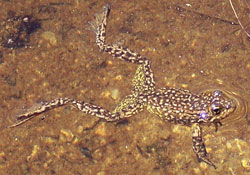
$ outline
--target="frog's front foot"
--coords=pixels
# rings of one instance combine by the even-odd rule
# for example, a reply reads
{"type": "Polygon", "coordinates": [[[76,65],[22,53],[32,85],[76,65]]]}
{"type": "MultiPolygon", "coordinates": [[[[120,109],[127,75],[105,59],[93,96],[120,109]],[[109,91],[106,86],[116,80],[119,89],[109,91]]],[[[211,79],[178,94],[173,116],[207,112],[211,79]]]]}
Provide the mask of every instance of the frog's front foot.
{"type": "Polygon", "coordinates": [[[202,162],[208,163],[206,164],[213,166],[216,170],[216,166],[208,159],[207,154],[206,147],[202,138],[202,130],[199,124],[198,123],[194,123],[196,124],[193,124],[192,129],[192,138],[193,146],[193,150],[195,153],[199,162],[204,161],[202,162]]]}

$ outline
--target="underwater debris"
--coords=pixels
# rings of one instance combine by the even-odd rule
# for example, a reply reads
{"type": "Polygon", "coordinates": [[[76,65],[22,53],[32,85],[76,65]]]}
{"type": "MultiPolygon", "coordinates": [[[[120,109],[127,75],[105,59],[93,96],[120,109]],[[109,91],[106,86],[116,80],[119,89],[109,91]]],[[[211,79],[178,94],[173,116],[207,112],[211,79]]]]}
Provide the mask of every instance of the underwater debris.
{"type": "Polygon", "coordinates": [[[1,43],[2,46],[8,48],[15,49],[24,47],[29,43],[30,39],[30,35],[38,30],[41,26],[40,20],[39,20],[35,18],[31,15],[26,15],[16,16],[14,12],[10,11],[8,14],[9,17],[8,17],[4,23],[4,27],[1,28],[4,30],[3,33],[1,43]]]}
{"type": "Polygon", "coordinates": [[[3,55],[1,51],[0,54],[0,64],[2,64],[4,62],[3,57],[3,55]]]}

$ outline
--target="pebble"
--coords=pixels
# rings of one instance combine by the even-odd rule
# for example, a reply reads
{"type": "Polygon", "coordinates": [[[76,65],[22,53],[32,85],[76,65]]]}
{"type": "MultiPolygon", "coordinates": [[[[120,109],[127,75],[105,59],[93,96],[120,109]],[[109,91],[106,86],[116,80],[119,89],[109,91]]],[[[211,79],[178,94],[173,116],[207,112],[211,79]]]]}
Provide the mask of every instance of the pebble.
{"type": "Polygon", "coordinates": [[[119,98],[119,94],[120,94],[118,89],[112,89],[111,92],[111,98],[115,100],[117,100],[119,98]]]}
{"type": "Polygon", "coordinates": [[[56,142],[57,140],[51,137],[45,137],[44,140],[44,142],[48,144],[52,144],[56,142]]]}
{"type": "Polygon", "coordinates": [[[114,78],[119,81],[122,80],[123,76],[122,78],[122,75],[118,75],[114,78]]]}
{"type": "Polygon", "coordinates": [[[2,162],[5,158],[5,153],[4,152],[0,152],[0,162],[2,162]]]}
{"type": "Polygon", "coordinates": [[[70,130],[66,129],[62,129],[60,132],[59,140],[63,142],[72,142],[73,138],[74,140],[74,135],[73,134],[70,130]]]}
{"type": "Polygon", "coordinates": [[[194,168],[193,170],[195,174],[201,174],[201,172],[199,168],[194,168]]]}
{"type": "Polygon", "coordinates": [[[27,161],[35,160],[33,159],[37,156],[40,149],[41,148],[37,145],[34,145],[32,152],[27,158],[27,161]]]}
{"type": "Polygon", "coordinates": [[[56,37],[54,33],[50,31],[46,31],[42,33],[42,37],[49,42],[50,45],[55,46],[56,46],[57,42],[57,41],[56,37]]]}
{"type": "Polygon", "coordinates": [[[242,159],[241,162],[242,166],[247,169],[250,169],[250,159],[244,158],[246,159],[242,159]]]}
{"type": "Polygon", "coordinates": [[[219,84],[223,84],[224,82],[224,81],[220,79],[216,79],[217,83],[219,84]]]}
{"type": "Polygon", "coordinates": [[[250,69],[250,64],[249,62],[246,66],[247,69],[250,69]]]}
{"type": "Polygon", "coordinates": [[[101,93],[101,96],[105,98],[109,98],[111,94],[109,91],[104,91],[106,92],[101,93]]]}
{"type": "Polygon", "coordinates": [[[232,145],[229,141],[228,143],[227,141],[226,146],[228,149],[232,149],[232,145]]]}
{"type": "Polygon", "coordinates": [[[238,139],[236,137],[235,141],[236,145],[239,150],[239,155],[244,155],[249,148],[249,146],[244,140],[238,139]]]}
{"type": "Polygon", "coordinates": [[[80,134],[82,133],[84,128],[82,127],[84,126],[80,125],[77,127],[77,133],[80,134]]]}
{"type": "Polygon", "coordinates": [[[183,88],[187,88],[189,86],[186,84],[181,84],[182,89],[183,88]]]}
{"type": "Polygon", "coordinates": [[[106,130],[106,124],[105,123],[101,123],[97,128],[95,132],[95,134],[99,135],[100,136],[106,136],[107,135],[106,130]]]}
{"type": "Polygon", "coordinates": [[[200,164],[199,164],[201,169],[205,170],[209,167],[208,166],[205,162],[200,162],[200,164]]]}

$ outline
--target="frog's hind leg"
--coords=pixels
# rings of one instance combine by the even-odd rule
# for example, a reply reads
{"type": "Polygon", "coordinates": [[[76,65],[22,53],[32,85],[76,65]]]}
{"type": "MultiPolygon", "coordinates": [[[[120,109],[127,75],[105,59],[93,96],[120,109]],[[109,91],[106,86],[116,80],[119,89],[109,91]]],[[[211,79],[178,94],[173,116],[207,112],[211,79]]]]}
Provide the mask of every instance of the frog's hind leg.
{"type": "Polygon", "coordinates": [[[138,104],[138,100],[134,95],[130,95],[125,98],[116,108],[113,112],[111,112],[99,106],[82,101],[78,101],[73,99],[67,98],[59,98],[46,103],[43,103],[40,107],[36,109],[17,116],[17,118],[16,116],[17,122],[9,127],[15,127],[20,125],[24,123],[38,115],[46,112],[47,111],[69,104],[73,105],[75,107],[81,111],[87,114],[98,117],[98,118],[102,118],[108,121],[114,121],[127,117],[129,117],[134,114],[142,110],[143,105],[139,103],[138,104]]]}
{"type": "Polygon", "coordinates": [[[132,81],[133,89],[132,93],[139,95],[141,94],[148,95],[155,91],[155,84],[152,70],[151,69],[150,62],[146,61],[145,62],[143,65],[139,65],[137,69],[134,77],[132,81]]]}
{"type": "Polygon", "coordinates": [[[143,57],[139,54],[127,48],[122,47],[117,45],[105,45],[106,29],[107,17],[108,17],[110,9],[110,5],[105,5],[100,12],[95,15],[95,19],[91,22],[90,23],[92,30],[95,32],[96,36],[96,42],[100,49],[104,50],[105,51],[115,57],[125,61],[137,64],[139,64],[139,67],[138,67],[134,78],[132,82],[133,84],[133,93],[141,94],[142,93],[151,91],[151,92],[155,90],[155,84],[152,70],[151,69],[151,64],[149,60],[143,57]]]}
{"type": "Polygon", "coordinates": [[[101,11],[95,14],[95,18],[94,20],[89,22],[90,26],[87,28],[90,30],[94,31],[94,32],[96,35],[96,43],[100,48],[102,51],[104,48],[106,33],[106,28],[107,18],[109,14],[110,9],[110,5],[108,4],[106,4],[102,9],[101,11]]]}
{"type": "Polygon", "coordinates": [[[127,111],[123,110],[117,110],[113,112],[109,112],[109,111],[99,106],[82,101],[78,101],[73,99],[67,98],[58,98],[46,103],[43,103],[40,107],[35,110],[31,111],[28,111],[28,112],[17,116],[17,122],[9,127],[14,127],[22,124],[36,116],[50,110],[69,104],[73,105],[75,107],[81,111],[87,114],[101,118],[102,118],[108,121],[113,121],[118,120],[122,118],[127,117],[126,114],[127,111]]]}
{"type": "Polygon", "coordinates": [[[130,117],[138,113],[143,110],[144,106],[145,106],[145,102],[139,98],[138,97],[136,94],[132,94],[127,96],[120,102],[112,113],[117,114],[115,113],[119,113],[120,114],[120,118],[125,118],[130,117]]]}
{"type": "Polygon", "coordinates": [[[107,16],[108,17],[110,10],[110,5],[108,4],[104,6],[103,6],[102,10],[95,14],[95,19],[92,21],[88,23],[90,24],[89,29],[90,29],[95,32],[96,38],[96,43],[99,47],[100,49],[105,51],[112,55],[113,56],[129,62],[140,64],[144,64],[143,63],[145,60],[145,58],[141,57],[139,54],[132,51],[126,48],[116,45],[107,45],[105,44],[106,34],[107,16]]]}
{"type": "Polygon", "coordinates": [[[153,74],[150,67],[150,63],[149,66],[146,59],[145,64],[141,65],[139,65],[137,69],[134,77],[132,81],[133,88],[132,93],[132,94],[125,97],[117,106],[113,112],[114,113],[123,113],[124,117],[128,117],[137,113],[143,110],[144,106],[146,106],[148,99],[152,93],[155,89],[155,86],[153,78],[153,74]],[[151,75],[151,77],[149,76],[147,75],[151,75]],[[146,72],[149,71],[149,73],[146,72]]]}
{"type": "Polygon", "coordinates": [[[68,98],[57,98],[59,99],[55,99],[49,102],[42,103],[41,106],[34,110],[29,110],[25,113],[21,114],[17,116],[16,117],[16,123],[8,127],[15,127],[20,125],[24,123],[38,115],[50,110],[56,108],[63,106],[69,103],[71,103],[75,100],[68,98]]]}

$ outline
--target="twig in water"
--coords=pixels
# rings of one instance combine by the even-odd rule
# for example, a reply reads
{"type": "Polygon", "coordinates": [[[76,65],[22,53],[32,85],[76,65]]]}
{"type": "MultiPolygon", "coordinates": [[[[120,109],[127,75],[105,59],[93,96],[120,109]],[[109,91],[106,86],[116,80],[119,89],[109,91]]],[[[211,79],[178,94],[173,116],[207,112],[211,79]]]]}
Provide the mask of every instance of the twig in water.
{"type": "Polygon", "coordinates": [[[241,23],[235,10],[231,0],[229,0],[231,6],[233,10],[235,16],[242,29],[246,34],[250,39],[250,35],[245,29],[241,23]]]}

